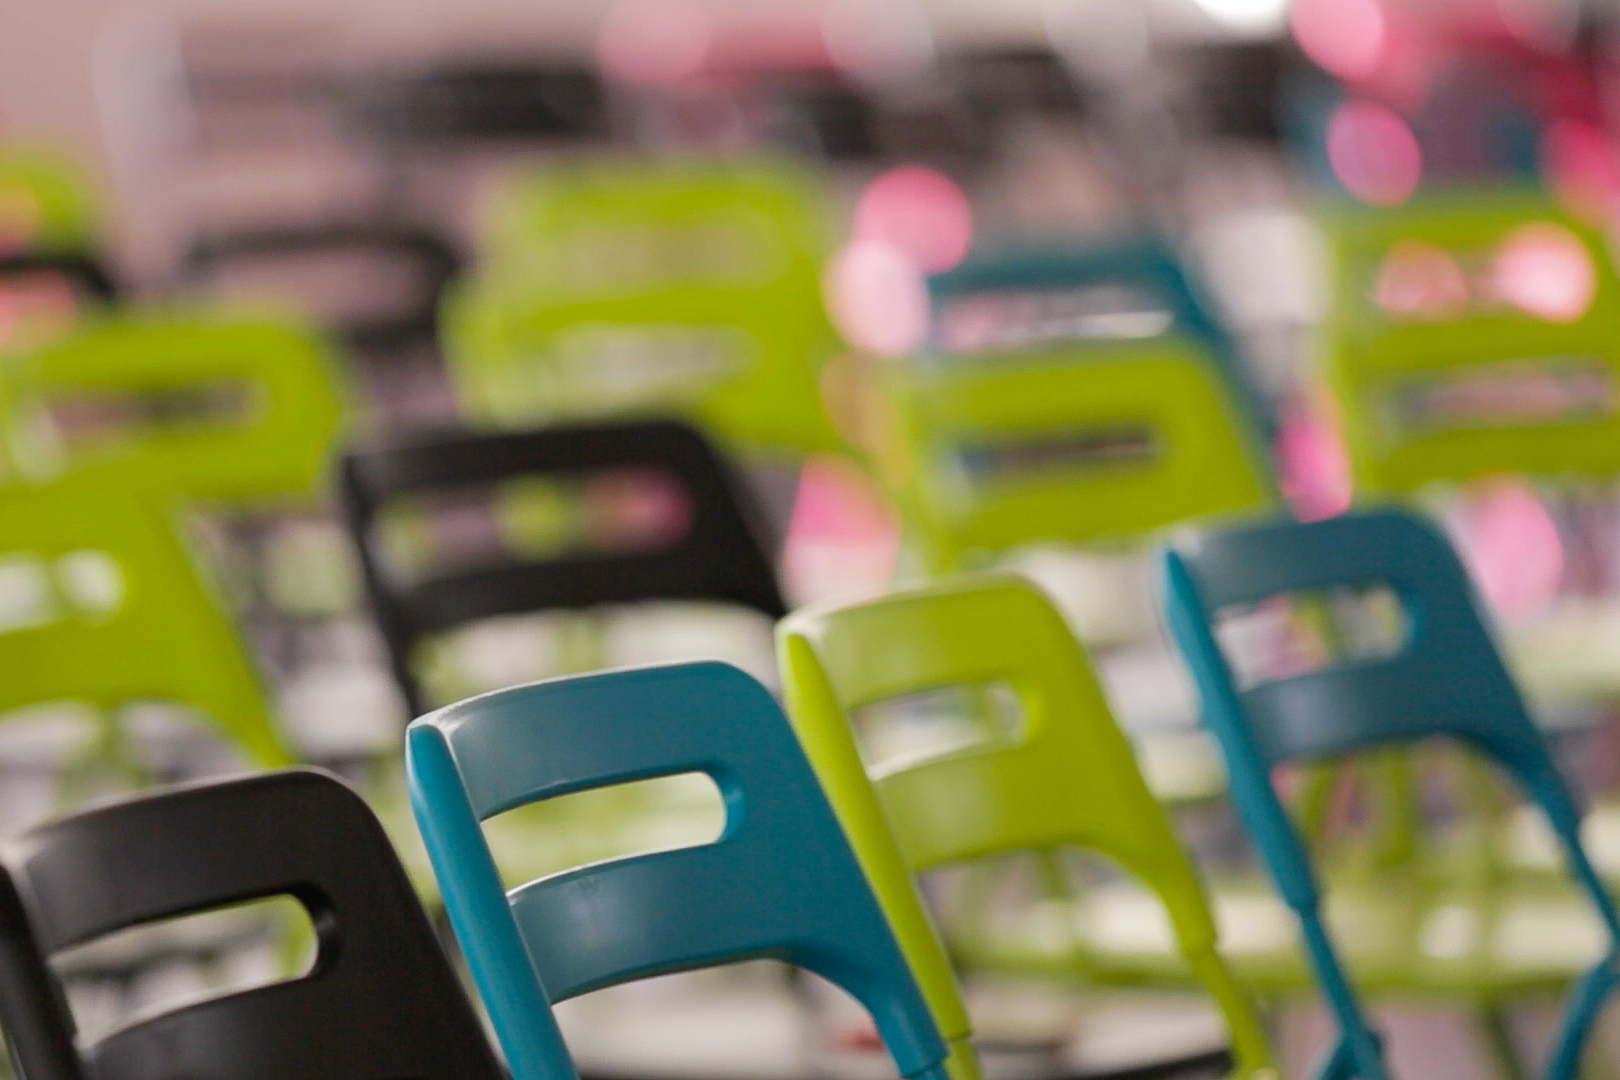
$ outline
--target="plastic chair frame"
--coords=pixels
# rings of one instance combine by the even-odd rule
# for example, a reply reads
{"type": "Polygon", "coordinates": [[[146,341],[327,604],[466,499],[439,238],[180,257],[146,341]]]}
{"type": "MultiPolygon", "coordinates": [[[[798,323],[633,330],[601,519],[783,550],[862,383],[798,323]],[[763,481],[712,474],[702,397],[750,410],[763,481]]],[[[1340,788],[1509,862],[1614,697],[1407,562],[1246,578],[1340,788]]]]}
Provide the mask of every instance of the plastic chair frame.
{"type": "Polygon", "coordinates": [[[1577,985],[1547,1074],[1550,1080],[1572,1080],[1599,1007],[1620,985],[1620,919],[1579,841],[1580,813],[1484,626],[1465,571],[1447,541],[1430,526],[1398,511],[1356,513],[1312,524],[1268,523],[1208,534],[1164,555],[1165,605],[1170,628],[1199,685],[1206,721],[1220,742],[1228,767],[1233,798],[1285,903],[1295,912],[1320,985],[1340,1028],[1340,1039],[1319,1074],[1324,1080],[1384,1080],[1386,1073],[1377,1044],[1322,921],[1318,884],[1305,848],[1271,782],[1271,769],[1279,763],[1336,758],[1357,751],[1447,735],[1479,750],[1507,770],[1546,815],[1580,890],[1590,899],[1611,939],[1607,955],[1577,985]],[[1402,604],[1409,636],[1395,656],[1345,663],[1240,689],[1211,629],[1221,610],[1283,594],[1377,582],[1392,586],[1402,604]]]}

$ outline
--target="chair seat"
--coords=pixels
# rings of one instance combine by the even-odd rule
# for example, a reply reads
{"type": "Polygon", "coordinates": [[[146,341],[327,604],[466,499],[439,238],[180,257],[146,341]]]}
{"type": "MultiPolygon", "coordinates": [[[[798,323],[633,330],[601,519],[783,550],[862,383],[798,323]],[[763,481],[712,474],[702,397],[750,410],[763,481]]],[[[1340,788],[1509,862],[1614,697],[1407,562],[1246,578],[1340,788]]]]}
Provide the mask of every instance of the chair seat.
{"type": "MultiPolygon", "coordinates": [[[[1456,893],[1364,878],[1327,890],[1326,918],[1357,984],[1374,993],[1493,998],[1566,983],[1601,958],[1606,939],[1597,916],[1580,896],[1556,883],[1518,882],[1491,892],[1456,893]]],[[[1124,982],[1186,978],[1185,968],[1176,952],[1170,924],[1158,900],[1129,882],[1095,888],[1074,902],[1038,905],[964,946],[965,958],[975,966],[1051,974],[1083,972],[1099,982],[1124,982]]],[[[1260,880],[1226,882],[1213,890],[1212,897],[1225,955],[1245,980],[1273,991],[1309,990],[1314,981],[1296,944],[1296,922],[1284,904],[1260,880]]]]}

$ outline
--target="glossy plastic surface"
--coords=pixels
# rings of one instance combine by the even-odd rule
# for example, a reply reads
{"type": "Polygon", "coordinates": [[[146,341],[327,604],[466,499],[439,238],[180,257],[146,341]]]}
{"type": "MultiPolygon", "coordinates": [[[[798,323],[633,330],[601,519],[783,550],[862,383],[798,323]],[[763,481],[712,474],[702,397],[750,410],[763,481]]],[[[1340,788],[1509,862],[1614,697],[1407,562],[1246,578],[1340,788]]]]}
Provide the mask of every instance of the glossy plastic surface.
{"type": "Polygon", "coordinates": [[[1335,302],[1322,334],[1325,370],[1336,394],[1358,489],[1403,494],[1437,481],[1458,482],[1495,473],[1611,476],[1620,471],[1620,284],[1608,246],[1600,233],[1571,219],[1551,198],[1531,191],[1507,190],[1421,198],[1400,209],[1348,211],[1327,221],[1334,254],[1335,302]],[[1574,241],[1589,261],[1590,304],[1573,317],[1538,317],[1493,294],[1509,271],[1550,304],[1563,301],[1556,292],[1567,273],[1559,264],[1524,258],[1516,270],[1501,261],[1504,245],[1523,230],[1550,228],[1574,241]],[[1426,287],[1429,304],[1444,306],[1459,287],[1473,291],[1449,303],[1465,309],[1404,316],[1383,311],[1376,300],[1381,289],[1395,302],[1415,300],[1426,287]],[[1424,409],[1441,409],[1448,390],[1454,400],[1491,394],[1486,404],[1501,415],[1422,418],[1424,409]],[[1402,284],[1383,260],[1402,255],[1427,267],[1428,278],[1402,284]],[[1595,400],[1539,409],[1552,395],[1576,391],[1598,394],[1595,400]],[[1490,381],[1511,379],[1493,390],[1490,381]]]}
{"type": "Polygon", "coordinates": [[[780,708],[763,687],[734,667],[703,661],[558,679],[481,695],[418,719],[408,731],[407,756],[412,801],[453,924],[517,1080],[547,1080],[566,1073],[568,1058],[548,1004],[626,981],[757,957],[775,957],[814,971],[848,990],[870,1011],[902,1075],[944,1079],[945,1045],[893,932],[780,708]],[[592,864],[505,890],[478,823],[505,810],[576,791],[685,772],[704,772],[719,786],[728,811],[724,833],[715,843],[592,864]]]}
{"type": "Polygon", "coordinates": [[[342,497],[346,521],[361,558],[368,592],[389,646],[395,676],[415,715],[428,706],[413,664],[415,649],[425,638],[478,619],[507,614],[653,600],[719,600],[750,607],[775,620],[787,611],[743,488],[718,453],[697,431],[673,421],[569,426],[513,434],[452,434],[352,452],[342,464],[342,497]],[[380,513],[393,501],[407,496],[528,478],[574,478],[627,467],[671,473],[690,503],[687,531],[670,546],[646,551],[573,553],[547,560],[528,560],[438,573],[428,579],[403,585],[390,575],[374,529],[380,513]]]}
{"type": "Polygon", "coordinates": [[[1322,921],[1316,877],[1302,841],[1271,783],[1271,767],[1283,762],[1316,760],[1444,735],[1477,747],[1506,769],[1547,817],[1577,883],[1598,912],[1611,941],[1606,955],[1579,987],[1548,1075],[1555,1080],[1572,1078],[1598,1006],[1616,984],[1615,963],[1620,954],[1620,920],[1579,843],[1579,812],[1482,622],[1465,570],[1444,538],[1430,526],[1400,512],[1354,514],[1312,524],[1270,523],[1208,534],[1165,556],[1166,609],[1173,636],[1198,681],[1206,721],[1222,745],[1235,801],[1283,898],[1298,915],[1317,977],[1341,1027],[1341,1040],[1322,1075],[1380,1080],[1386,1075],[1375,1042],[1322,921]],[[1409,636],[1394,656],[1340,664],[1240,689],[1211,629],[1218,612],[1280,595],[1370,583],[1389,584],[1403,607],[1409,636]]]}
{"type": "Polygon", "coordinates": [[[81,469],[45,486],[0,487],[0,565],[27,606],[14,610],[0,635],[0,711],[61,701],[83,701],[107,714],[131,704],[161,700],[193,707],[260,764],[287,764],[289,753],[266,708],[265,694],[247,649],[177,533],[178,515],[170,513],[174,498],[153,487],[142,469],[120,464],[81,469]]]}
{"type": "Polygon", "coordinates": [[[1196,354],[1173,342],[1112,343],[1104,354],[1058,345],[965,366],[888,372],[884,389],[895,415],[887,443],[877,454],[881,471],[935,570],[952,570],[1024,543],[1057,542],[1081,545],[1136,539],[1146,532],[1189,519],[1240,513],[1270,506],[1276,495],[1260,438],[1232,401],[1218,372],[1196,354]],[[1065,456],[1065,443],[1116,437],[1142,441],[1141,453],[1121,458],[1102,453],[1087,459],[1065,456]],[[974,476],[972,459],[985,454],[1000,454],[1009,464],[1000,472],[974,476]]]}
{"type": "Polygon", "coordinates": [[[0,844],[0,1013],[15,1061],[30,1080],[174,1080],[178,1077],[266,1080],[321,1076],[337,1080],[500,1080],[504,1073],[380,825],[358,795],[326,773],[301,769],[169,789],[84,811],[0,844]],[[286,893],[305,905],[319,933],[319,953],[311,974],[174,1009],[126,1026],[90,1045],[76,1047],[73,1020],[48,959],[56,952],[116,931],[209,909],[286,893]]]}
{"type": "Polygon", "coordinates": [[[1079,846],[1107,855],[1150,887],[1167,907],[1184,957],[1221,1007],[1232,1035],[1240,1076],[1276,1077],[1261,1019],[1219,955],[1216,931],[1200,878],[1137,768],[1133,750],[1114,721],[1085,651],[1049,601],[1022,578],[998,575],[967,579],[845,607],[796,613],[781,624],[778,641],[788,708],[798,734],[883,900],[948,1035],[964,1023],[949,971],[940,969],[934,930],[913,899],[912,872],[997,853],[1079,846]],[[919,761],[913,758],[873,773],[870,784],[852,730],[855,710],[884,700],[948,686],[979,687],[994,683],[1010,684],[1021,705],[1025,728],[1014,740],[996,739],[919,761]]]}
{"type": "Polygon", "coordinates": [[[344,421],[345,405],[331,352],[321,338],[307,329],[278,322],[185,315],[138,315],[97,318],[62,341],[7,362],[0,379],[16,435],[18,462],[34,473],[114,458],[132,458],[187,496],[211,502],[310,497],[324,477],[344,421]],[[227,400],[220,415],[161,419],[161,412],[101,431],[73,436],[51,409],[116,414],[122,401],[169,397],[194,403],[215,395],[227,400]]]}

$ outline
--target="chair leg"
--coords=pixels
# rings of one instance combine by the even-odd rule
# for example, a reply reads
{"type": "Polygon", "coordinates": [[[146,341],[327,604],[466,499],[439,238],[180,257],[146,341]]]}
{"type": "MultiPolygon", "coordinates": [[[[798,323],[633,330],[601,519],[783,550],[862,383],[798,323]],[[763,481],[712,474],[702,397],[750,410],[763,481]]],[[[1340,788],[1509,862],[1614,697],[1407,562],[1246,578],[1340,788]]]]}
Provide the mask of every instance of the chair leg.
{"type": "Polygon", "coordinates": [[[1613,1045],[1608,1036],[1606,1017],[1601,1013],[1594,1022],[1583,1053],[1579,1080],[1618,1080],[1614,1060],[1613,1045]]]}
{"type": "Polygon", "coordinates": [[[1513,1032],[1509,1007],[1500,1003],[1492,1003],[1482,1007],[1477,1015],[1488,1046],[1495,1061],[1497,1074],[1500,1080],[1529,1080],[1513,1032]]]}
{"type": "Polygon", "coordinates": [[[1566,1006],[1564,1026],[1557,1042],[1547,1074],[1548,1080],[1572,1080],[1579,1074],[1583,1056],[1590,1061],[1591,1055],[1587,1053],[1589,1037],[1598,1020],[1607,998],[1620,981],[1616,973],[1613,958],[1606,958],[1580,981],[1566,1006]]]}

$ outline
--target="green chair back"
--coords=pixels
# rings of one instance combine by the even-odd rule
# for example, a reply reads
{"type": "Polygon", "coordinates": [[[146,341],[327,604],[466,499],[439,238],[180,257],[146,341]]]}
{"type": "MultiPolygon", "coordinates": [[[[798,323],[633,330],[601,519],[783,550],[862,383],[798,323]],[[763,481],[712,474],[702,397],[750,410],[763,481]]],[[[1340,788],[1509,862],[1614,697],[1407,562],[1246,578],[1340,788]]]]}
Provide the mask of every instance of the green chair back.
{"type": "Polygon", "coordinates": [[[117,457],[137,458],[152,474],[190,498],[216,503],[310,496],[324,476],[346,412],[331,352],[321,338],[301,326],[275,321],[176,314],[114,316],[91,321],[64,340],[7,361],[0,370],[14,457],[21,470],[35,475],[117,457]]]}
{"type": "MultiPolygon", "coordinates": [[[[924,958],[937,952],[933,929],[906,900],[913,890],[912,872],[1003,852],[1080,847],[1108,856],[1151,888],[1164,902],[1190,968],[1215,997],[1229,1025],[1240,1075],[1275,1077],[1264,1026],[1217,951],[1217,932],[1200,878],[1142,777],[1129,744],[1115,722],[1084,650],[1047,598],[1017,576],[992,575],[889,596],[855,606],[795,613],[780,625],[778,643],[789,715],[883,901],[908,954],[924,958]],[[1024,730],[1015,738],[995,738],[932,758],[906,761],[868,777],[854,739],[853,712],[865,705],[941,687],[979,688],[999,682],[1010,686],[1022,707],[1024,730]]],[[[930,1002],[943,1014],[953,1005],[955,990],[942,975],[919,966],[930,1002]]]]}
{"type": "Polygon", "coordinates": [[[80,469],[44,486],[10,485],[0,489],[0,590],[7,600],[0,632],[0,713],[35,705],[73,701],[93,706],[105,717],[130,704],[159,701],[191,706],[257,764],[286,765],[292,759],[266,707],[263,689],[251,660],[217,596],[203,578],[145,472],[127,463],[80,469]]]}
{"type": "Polygon", "coordinates": [[[877,463],[934,571],[957,569],[1018,545],[1045,542],[1080,545],[1129,540],[1168,524],[1266,507],[1275,500],[1275,489],[1258,434],[1234,402],[1220,373],[1190,343],[1170,338],[1096,346],[1069,343],[959,363],[894,365],[881,379],[890,414],[877,463]]]}
{"type": "Polygon", "coordinates": [[[72,162],[42,151],[13,151],[0,153],[0,253],[21,251],[57,253],[90,251],[97,248],[101,214],[85,178],[72,162]]]}
{"type": "Polygon", "coordinates": [[[818,371],[837,343],[821,304],[821,266],[830,231],[823,195],[805,174],[782,164],[600,164],[525,176],[495,201],[486,233],[483,277],[451,297],[445,317],[446,350],[458,394],[468,414],[501,425],[618,414],[690,414],[723,437],[756,446],[802,452],[836,448],[838,442],[820,404],[818,371]]]}
{"type": "Polygon", "coordinates": [[[1398,209],[1349,211],[1329,222],[1336,300],[1323,335],[1325,371],[1337,395],[1358,491],[1407,494],[1435,482],[1458,482],[1493,473],[1611,476],[1620,472],[1620,284],[1603,236],[1575,221],[1542,194],[1509,191],[1435,196],[1398,209]]]}

